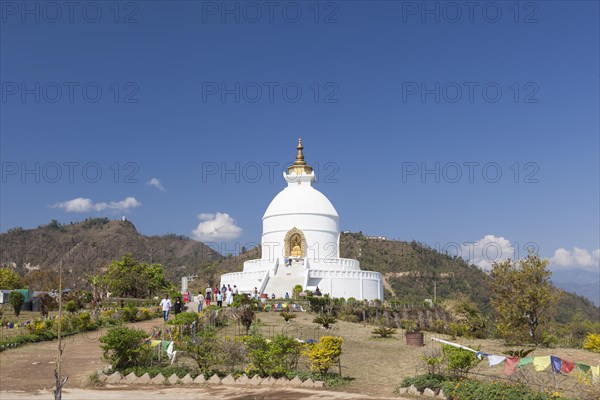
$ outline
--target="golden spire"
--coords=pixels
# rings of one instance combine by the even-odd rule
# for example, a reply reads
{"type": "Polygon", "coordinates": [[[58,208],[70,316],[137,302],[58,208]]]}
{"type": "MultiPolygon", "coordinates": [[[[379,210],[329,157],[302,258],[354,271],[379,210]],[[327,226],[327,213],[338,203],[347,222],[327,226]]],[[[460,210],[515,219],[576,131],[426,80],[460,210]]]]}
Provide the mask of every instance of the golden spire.
{"type": "Polygon", "coordinates": [[[306,165],[306,161],[304,160],[303,149],[302,140],[300,137],[298,140],[296,160],[294,161],[294,165],[306,165]]]}
{"type": "Polygon", "coordinates": [[[302,140],[300,137],[298,141],[296,158],[293,164],[288,167],[288,174],[294,173],[297,175],[301,175],[302,173],[309,174],[313,171],[312,167],[308,166],[304,158],[302,140]]]}

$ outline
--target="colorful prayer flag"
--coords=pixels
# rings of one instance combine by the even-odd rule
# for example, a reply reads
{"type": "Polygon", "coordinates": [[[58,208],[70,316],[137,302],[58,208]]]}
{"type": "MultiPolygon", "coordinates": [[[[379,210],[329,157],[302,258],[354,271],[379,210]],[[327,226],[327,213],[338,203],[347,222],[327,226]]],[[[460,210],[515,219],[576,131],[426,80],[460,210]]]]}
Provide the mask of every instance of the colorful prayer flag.
{"type": "Polygon", "coordinates": [[[535,371],[542,371],[544,370],[550,365],[551,361],[550,356],[543,356],[541,357],[534,357],[533,363],[535,371]]]}
{"type": "Polygon", "coordinates": [[[551,364],[553,372],[558,373],[562,370],[561,369],[562,364],[561,359],[555,356],[550,356],[551,362],[551,364]]]}
{"type": "Polygon", "coordinates": [[[584,374],[587,374],[590,370],[590,366],[585,364],[577,363],[576,362],[576,367],[578,371],[584,374]]]}
{"type": "Polygon", "coordinates": [[[504,374],[508,375],[512,375],[514,372],[520,359],[517,357],[513,357],[515,358],[507,357],[504,370],[504,374]]]}
{"type": "Polygon", "coordinates": [[[519,362],[517,366],[520,368],[525,366],[526,365],[533,363],[533,357],[524,357],[519,360],[519,362]]]}
{"type": "Polygon", "coordinates": [[[561,370],[566,373],[570,373],[575,367],[575,363],[564,359],[562,359],[561,370]]]}
{"type": "Polygon", "coordinates": [[[595,380],[600,379],[600,364],[599,366],[591,367],[590,368],[590,369],[592,373],[593,380],[595,380]]]}
{"type": "Polygon", "coordinates": [[[490,355],[488,356],[489,366],[492,367],[501,363],[505,361],[507,357],[503,356],[490,355]]]}

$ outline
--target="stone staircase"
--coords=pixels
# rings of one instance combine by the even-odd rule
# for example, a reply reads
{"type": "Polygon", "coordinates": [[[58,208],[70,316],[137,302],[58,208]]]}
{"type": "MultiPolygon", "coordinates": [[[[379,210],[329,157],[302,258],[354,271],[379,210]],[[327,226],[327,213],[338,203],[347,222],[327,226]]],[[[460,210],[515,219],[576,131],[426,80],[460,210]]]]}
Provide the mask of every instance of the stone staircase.
{"type": "Polygon", "coordinates": [[[293,287],[298,284],[303,285],[306,272],[301,261],[293,261],[290,267],[283,264],[280,264],[275,275],[270,276],[264,293],[268,293],[269,299],[274,292],[277,298],[283,298],[286,292],[292,297],[293,287]]]}

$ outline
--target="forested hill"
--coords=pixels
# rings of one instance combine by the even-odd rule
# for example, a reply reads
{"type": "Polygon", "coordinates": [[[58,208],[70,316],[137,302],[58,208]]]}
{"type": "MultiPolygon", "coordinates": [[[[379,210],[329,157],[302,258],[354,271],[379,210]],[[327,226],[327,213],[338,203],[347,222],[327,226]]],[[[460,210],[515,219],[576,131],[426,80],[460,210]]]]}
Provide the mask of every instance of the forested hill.
{"type": "MultiPolygon", "coordinates": [[[[359,259],[362,270],[371,270],[381,272],[384,276],[387,288],[386,295],[390,293],[395,297],[407,301],[421,302],[425,299],[433,297],[435,281],[438,300],[454,298],[462,294],[467,295],[486,313],[490,312],[490,294],[487,288],[488,275],[477,267],[469,264],[459,257],[448,256],[417,242],[406,242],[368,238],[360,233],[346,233],[341,235],[340,246],[341,257],[359,259]]],[[[557,307],[557,321],[566,322],[579,313],[589,320],[598,320],[600,316],[600,308],[584,297],[564,291],[557,307]]]]}
{"type": "Polygon", "coordinates": [[[144,262],[163,264],[167,278],[177,284],[182,276],[196,273],[201,265],[219,260],[223,257],[204,244],[186,237],[171,234],[160,236],[146,236],[139,233],[130,221],[112,220],[105,218],[92,218],[82,222],[63,225],[55,221],[34,229],[14,228],[0,235],[0,263],[4,266],[11,266],[23,276],[31,271],[55,271],[62,261],[66,285],[81,286],[86,284],[85,274],[95,274],[115,260],[120,259],[127,253],[133,253],[134,257],[144,262]]]}
{"type": "MultiPolygon", "coordinates": [[[[260,257],[260,247],[251,249],[238,256],[223,256],[202,243],[180,235],[147,236],[140,234],[131,222],[110,220],[106,218],[93,218],[82,222],[63,225],[54,221],[47,225],[28,230],[16,228],[0,235],[0,264],[15,268],[22,276],[32,271],[53,271],[63,262],[66,285],[82,287],[87,286],[86,274],[96,274],[115,260],[121,259],[124,254],[131,253],[142,262],[163,264],[167,279],[178,285],[182,276],[198,274],[200,278],[193,286],[203,287],[207,282],[217,283],[222,273],[242,270],[243,261],[260,257]]],[[[435,281],[438,300],[455,298],[461,295],[469,296],[486,314],[490,312],[487,274],[460,258],[448,256],[417,242],[406,242],[368,238],[361,233],[345,233],[340,236],[340,257],[359,259],[362,269],[381,272],[385,279],[386,299],[395,298],[405,301],[419,303],[433,296],[435,281]]],[[[563,323],[579,313],[589,319],[597,320],[600,316],[600,309],[583,297],[565,292],[558,306],[559,314],[557,319],[563,323]]]]}

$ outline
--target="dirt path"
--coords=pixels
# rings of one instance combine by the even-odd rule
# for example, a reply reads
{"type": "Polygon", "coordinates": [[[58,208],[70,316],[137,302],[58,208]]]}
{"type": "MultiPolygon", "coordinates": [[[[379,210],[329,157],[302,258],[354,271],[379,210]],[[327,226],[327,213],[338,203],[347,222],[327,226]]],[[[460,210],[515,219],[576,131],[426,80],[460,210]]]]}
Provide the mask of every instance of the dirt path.
{"type": "MultiPolygon", "coordinates": [[[[28,344],[18,348],[4,351],[0,353],[0,391],[14,390],[33,391],[54,388],[54,372],[57,349],[57,340],[28,344]]],[[[101,360],[102,352],[99,346],[99,339],[104,333],[106,328],[96,331],[83,333],[66,337],[63,357],[62,376],[69,376],[68,387],[81,387],[92,372],[107,365],[101,360]]],[[[130,325],[149,331],[151,327],[162,324],[162,319],[155,319],[130,325]]],[[[0,398],[5,399],[3,394],[0,398]]]]}
{"type": "MultiPolygon", "coordinates": [[[[192,388],[136,388],[132,390],[124,389],[67,389],[63,390],[62,398],[66,400],[145,400],[149,399],[176,400],[186,399],[193,400],[200,399],[223,400],[347,400],[404,400],[398,397],[374,397],[362,394],[357,394],[319,390],[297,389],[259,389],[246,387],[242,388],[219,386],[200,386],[192,388]]],[[[49,391],[40,391],[35,393],[27,392],[1,392],[2,400],[49,399],[54,398],[49,391]]]]}

